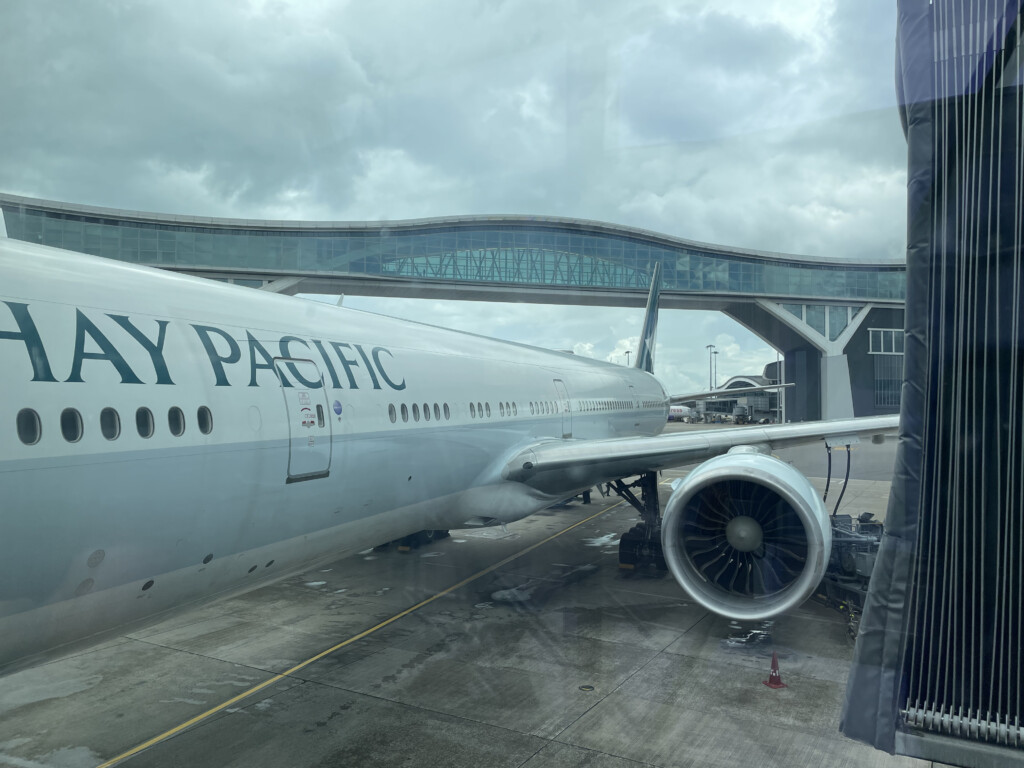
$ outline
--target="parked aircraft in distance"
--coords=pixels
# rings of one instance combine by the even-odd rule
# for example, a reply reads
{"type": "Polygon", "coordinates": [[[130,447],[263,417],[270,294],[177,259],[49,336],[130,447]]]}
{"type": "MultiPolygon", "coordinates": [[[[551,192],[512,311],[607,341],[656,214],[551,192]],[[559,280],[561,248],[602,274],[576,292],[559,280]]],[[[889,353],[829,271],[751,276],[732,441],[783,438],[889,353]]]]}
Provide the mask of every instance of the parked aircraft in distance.
{"type": "Polygon", "coordinates": [[[671,404],[669,407],[667,421],[684,421],[689,422],[696,416],[696,409],[682,405],[671,404]]]}
{"type": "Polygon", "coordinates": [[[776,383],[770,384],[738,388],[709,390],[702,392],[670,396],[670,406],[667,421],[691,421],[701,415],[696,408],[681,404],[700,400],[729,399],[749,394],[772,390],[780,390],[793,387],[794,383],[776,383]]]}
{"type": "Polygon", "coordinates": [[[63,651],[202,600],[246,590],[384,542],[424,531],[512,522],[599,483],[609,482],[641,508],[646,523],[622,540],[626,559],[654,551],[694,600],[737,619],[771,616],[801,602],[819,582],[829,557],[830,524],[817,493],[795,469],[767,455],[772,446],[894,431],[896,417],[662,435],[671,399],[652,373],[658,278],[656,269],[636,367],[631,368],[3,238],[0,242],[0,449],[0,669],[33,664],[42,652],[63,651]],[[656,470],[706,460],[672,495],[659,526],[656,470]]]}

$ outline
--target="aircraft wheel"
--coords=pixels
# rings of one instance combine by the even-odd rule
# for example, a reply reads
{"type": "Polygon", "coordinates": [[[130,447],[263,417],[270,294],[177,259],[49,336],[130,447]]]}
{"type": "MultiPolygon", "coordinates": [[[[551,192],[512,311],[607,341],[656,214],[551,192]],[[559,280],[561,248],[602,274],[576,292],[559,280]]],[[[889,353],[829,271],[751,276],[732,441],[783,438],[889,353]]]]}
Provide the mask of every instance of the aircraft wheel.
{"type": "Polygon", "coordinates": [[[639,566],[642,546],[642,533],[639,526],[635,526],[622,535],[619,542],[619,568],[625,571],[633,571],[639,566]]]}

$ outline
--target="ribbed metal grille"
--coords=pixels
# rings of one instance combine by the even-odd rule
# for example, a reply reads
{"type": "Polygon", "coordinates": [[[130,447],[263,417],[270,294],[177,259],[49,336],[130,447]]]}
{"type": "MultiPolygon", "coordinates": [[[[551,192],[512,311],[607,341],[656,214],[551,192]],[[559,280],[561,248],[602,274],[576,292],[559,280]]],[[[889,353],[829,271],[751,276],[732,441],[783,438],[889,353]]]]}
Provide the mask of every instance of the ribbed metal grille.
{"type": "Polygon", "coordinates": [[[1021,258],[1024,223],[1024,144],[1022,132],[1019,7],[1007,17],[1007,2],[937,1],[935,13],[936,77],[955,80],[936,84],[935,93],[968,94],[935,102],[935,192],[931,199],[935,241],[930,279],[931,322],[928,331],[928,380],[924,384],[932,406],[925,416],[922,443],[920,524],[910,593],[908,634],[903,663],[905,695],[900,710],[905,727],[1018,747],[1024,746],[1021,644],[1024,639],[1024,449],[1024,271],[1021,258]],[[985,68],[986,56],[996,56],[996,67],[985,68]]]}

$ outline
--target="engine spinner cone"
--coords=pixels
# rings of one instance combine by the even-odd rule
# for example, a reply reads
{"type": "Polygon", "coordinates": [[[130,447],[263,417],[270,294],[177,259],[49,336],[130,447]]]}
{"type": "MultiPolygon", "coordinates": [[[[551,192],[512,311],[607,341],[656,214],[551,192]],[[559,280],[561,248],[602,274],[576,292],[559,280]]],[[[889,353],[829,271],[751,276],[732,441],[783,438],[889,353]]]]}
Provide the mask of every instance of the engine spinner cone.
{"type": "Polygon", "coordinates": [[[760,547],[763,541],[763,530],[760,524],[752,517],[745,515],[739,515],[732,518],[726,526],[725,532],[728,543],[737,550],[743,552],[751,552],[760,547]]]}

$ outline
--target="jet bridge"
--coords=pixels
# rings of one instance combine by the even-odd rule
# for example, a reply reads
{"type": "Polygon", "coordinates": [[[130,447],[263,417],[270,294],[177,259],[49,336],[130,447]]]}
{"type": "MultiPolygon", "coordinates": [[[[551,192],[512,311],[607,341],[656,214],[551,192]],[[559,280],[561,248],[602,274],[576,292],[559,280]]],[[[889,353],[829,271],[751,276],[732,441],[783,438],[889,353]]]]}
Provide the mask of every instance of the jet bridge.
{"type": "Polygon", "coordinates": [[[1021,68],[1022,1],[974,3],[963,0],[938,0],[928,3],[899,2],[897,80],[909,157],[906,367],[899,450],[883,539],[870,586],[847,691],[842,731],[886,751],[965,766],[1024,765],[1024,593],[1024,439],[1019,405],[1024,399],[1024,251],[1021,222],[1024,217],[1024,168],[1021,164],[1021,137],[1024,130],[1024,75],[1021,68]]]}

